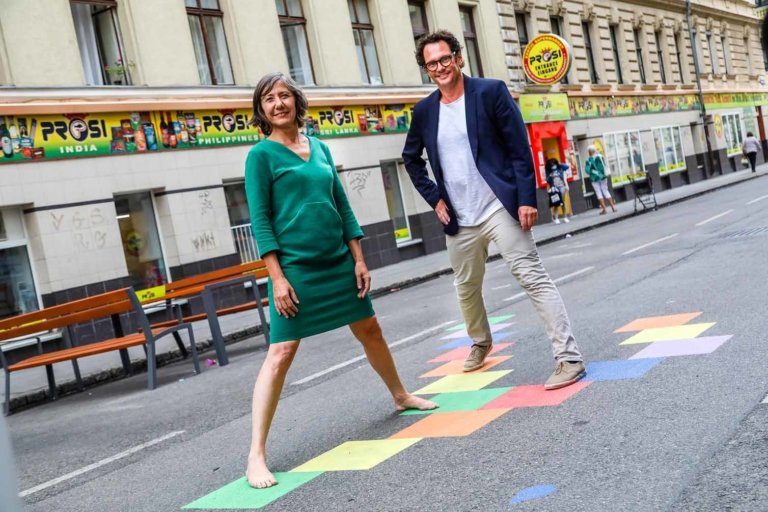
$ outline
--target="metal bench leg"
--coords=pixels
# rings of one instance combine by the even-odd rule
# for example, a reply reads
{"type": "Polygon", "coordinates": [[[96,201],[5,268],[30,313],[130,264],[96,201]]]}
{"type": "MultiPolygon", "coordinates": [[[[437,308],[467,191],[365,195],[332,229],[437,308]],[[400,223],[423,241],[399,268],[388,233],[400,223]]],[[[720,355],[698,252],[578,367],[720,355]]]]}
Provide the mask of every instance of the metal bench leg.
{"type": "Polygon", "coordinates": [[[183,357],[185,360],[189,355],[189,354],[182,340],[178,331],[174,331],[172,334],[183,357]]]}
{"type": "Polygon", "coordinates": [[[86,388],[85,387],[82,379],[78,361],[75,359],[72,360],[72,365],[75,376],[76,382],[79,390],[82,391],[86,388]]]}
{"type": "Polygon", "coordinates": [[[57,400],[57,391],[56,387],[55,378],[52,365],[45,365],[46,371],[49,388],[50,395],[53,400],[57,400]]]}
{"type": "Polygon", "coordinates": [[[224,345],[223,338],[214,303],[212,294],[209,290],[205,290],[202,294],[203,304],[210,328],[212,337],[212,341],[216,351],[219,366],[226,366],[228,363],[228,359],[224,345]]]}
{"type": "Polygon", "coordinates": [[[124,349],[119,349],[119,352],[122,364],[124,370],[127,375],[132,376],[133,374],[133,370],[129,354],[127,349],[123,348],[124,349]]]}
{"type": "Polygon", "coordinates": [[[195,340],[194,337],[192,325],[188,325],[187,330],[189,335],[190,343],[190,349],[192,357],[193,365],[196,374],[201,374],[201,369],[195,340]]]}
{"type": "Polygon", "coordinates": [[[148,389],[153,391],[156,387],[156,366],[155,349],[154,340],[146,344],[145,347],[147,350],[147,360],[148,382],[148,389]]]}

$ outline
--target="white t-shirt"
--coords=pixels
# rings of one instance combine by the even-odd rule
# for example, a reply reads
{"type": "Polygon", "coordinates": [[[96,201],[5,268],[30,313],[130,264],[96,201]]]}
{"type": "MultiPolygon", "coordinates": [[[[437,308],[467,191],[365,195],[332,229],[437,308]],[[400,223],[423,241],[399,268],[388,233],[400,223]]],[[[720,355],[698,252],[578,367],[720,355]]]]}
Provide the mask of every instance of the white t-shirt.
{"type": "Polygon", "coordinates": [[[503,206],[480,173],[476,165],[469,141],[467,131],[464,94],[460,98],[449,104],[440,104],[437,147],[445,185],[460,226],[477,226],[486,220],[503,206]]]}

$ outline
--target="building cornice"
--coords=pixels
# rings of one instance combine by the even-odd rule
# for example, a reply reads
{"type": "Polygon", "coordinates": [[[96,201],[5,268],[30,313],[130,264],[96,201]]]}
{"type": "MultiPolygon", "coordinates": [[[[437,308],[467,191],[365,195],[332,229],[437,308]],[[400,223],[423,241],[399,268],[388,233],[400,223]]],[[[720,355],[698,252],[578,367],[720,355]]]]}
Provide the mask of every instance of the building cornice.
{"type": "MultiPolygon", "coordinates": [[[[252,107],[253,87],[175,87],[169,88],[131,87],[84,87],[80,88],[0,88],[0,115],[53,114],[121,111],[198,110],[246,109],[252,107]]],[[[431,85],[410,87],[377,87],[321,88],[309,87],[304,89],[311,106],[383,104],[398,104],[415,103],[430,94],[435,88],[431,85]]]]}
{"type": "MultiPolygon", "coordinates": [[[[760,20],[753,6],[751,9],[747,2],[742,6],[743,12],[719,9],[696,2],[692,2],[691,7],[694,14],[704,17],[711,17],[717,19],[725,19],[740,23],[750,22],[756,24],[760,24],[760,20]]],[[[685,13],[686,8],[686,4],[685,0],[623,0],[623,3],[634,5],[679,13],[685,13]]]]}

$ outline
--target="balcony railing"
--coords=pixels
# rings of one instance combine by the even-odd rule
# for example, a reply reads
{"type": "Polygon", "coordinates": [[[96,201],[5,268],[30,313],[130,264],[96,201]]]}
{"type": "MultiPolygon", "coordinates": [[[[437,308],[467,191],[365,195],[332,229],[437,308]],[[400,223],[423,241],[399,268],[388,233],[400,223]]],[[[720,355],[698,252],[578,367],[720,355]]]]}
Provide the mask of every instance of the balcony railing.
{"type": "Polygon", "coordinates": [[[250,224],[242,224],[231,228],[236,249],[239,255],[240,255],[241,263],[245,263],[257,260],[259,258],[258,251],[255,240],[253,236],[250,224]]]}

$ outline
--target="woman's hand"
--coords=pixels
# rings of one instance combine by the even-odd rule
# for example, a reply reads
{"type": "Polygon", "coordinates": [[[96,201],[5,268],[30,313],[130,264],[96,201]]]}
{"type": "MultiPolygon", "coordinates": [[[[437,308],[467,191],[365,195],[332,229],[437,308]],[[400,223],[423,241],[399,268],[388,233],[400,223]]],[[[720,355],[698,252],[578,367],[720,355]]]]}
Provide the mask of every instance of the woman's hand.
{"type": "Polygon", "coordinates": [[[366,264],[362,260],[356,262],[355,267],[355,274],[357,282],[357,286],[359,290],[358,298],[363,299],[370,290],[371,282],[371,277],[366,264]]]}
{"type": "Polygon", "coordinates": [[[299,301],[294,290],[286,278],[283,277],[273,281],[273,294],[275,306],[278,314],[287,318],[296,316],[298,312],[297,306],[299,301]]]}

